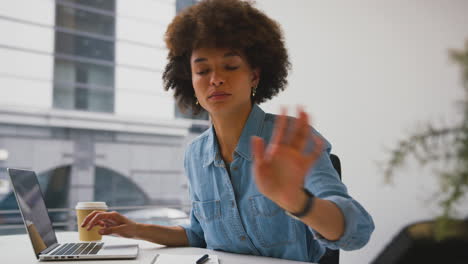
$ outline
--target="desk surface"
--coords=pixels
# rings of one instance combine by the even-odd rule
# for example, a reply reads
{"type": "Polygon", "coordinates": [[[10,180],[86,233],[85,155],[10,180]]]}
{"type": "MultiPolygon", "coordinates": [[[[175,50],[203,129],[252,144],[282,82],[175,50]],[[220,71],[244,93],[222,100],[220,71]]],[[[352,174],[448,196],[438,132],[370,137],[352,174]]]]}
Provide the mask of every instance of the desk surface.
{"type": "MultiPolygon", "coordinates": [[[[137,264],[150,264],[156,253],[179,254],[203,254],[205,253],[218,255],[220,264],[248,264],[252,263],[259,264],[298,264],[307,262],[288,261],[280,259],[254,256],[229,253],[199,248],[184,247],[180,248],[170,248],[144,241],[127,239],[108,236],[104,236],[102,241],[107,242],[137,243],[139,246],[139,254],[137,258],[133,260],[105,260],[83,261],[83,263],[88,264],[122,263],[137,264]]],[[[34,255],[30,241],[26,234],[20,235],[0,236],[0,253],[2,257],[1,263],[35,263],[39,262],[34,255]]],[[[78,232],[59,232],[56,237],[60,243],[69,242],[78,242],[78,232]]],[[[40,262],[41,263],[65,263],[69,264],[79,262],[75,260],[73,261],[56,261],[40,262]]]]}

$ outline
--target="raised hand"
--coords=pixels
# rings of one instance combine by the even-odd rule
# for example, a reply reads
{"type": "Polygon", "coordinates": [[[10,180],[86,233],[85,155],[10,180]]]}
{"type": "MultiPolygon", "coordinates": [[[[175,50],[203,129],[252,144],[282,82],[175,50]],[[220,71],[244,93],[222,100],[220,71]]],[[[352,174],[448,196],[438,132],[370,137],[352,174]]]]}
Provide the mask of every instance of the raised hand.
{"type": "Polygon", "coordinates": [[[136,228],[137,224],[133,221],[120,214],[116,212],[110,212],[94,211],[86,217],[82,222],[81,227],[87,227],[87,230],[91,230],[95,226],[99,226],[103,227],[98,232],[103,235],[107,235],[114,234],[123,237],[130,238],[134,238],[136,235],[136,228]]]}
{"type": "Polygon", "coordinates": [[[291,131],[288,132],[288,123],[286,115],[286,110],[283,108],[275,123],[272,139],[266,148],[263,139],[254,136],[251,141],[254,155],[254,171],[256,183],[260,192],[286,210],[294,210],[294,208],[300,208],[301,199],[304,198],[302,190],[307,173],[319,157],[323,149],[323,140],[312,132],[310,128],[307,114],[302,109],[298,109],[298,117],[291,131]],[[306,153],[305,149],[310,140],[314,141],[314,146],[311,152],[306,153]]]}

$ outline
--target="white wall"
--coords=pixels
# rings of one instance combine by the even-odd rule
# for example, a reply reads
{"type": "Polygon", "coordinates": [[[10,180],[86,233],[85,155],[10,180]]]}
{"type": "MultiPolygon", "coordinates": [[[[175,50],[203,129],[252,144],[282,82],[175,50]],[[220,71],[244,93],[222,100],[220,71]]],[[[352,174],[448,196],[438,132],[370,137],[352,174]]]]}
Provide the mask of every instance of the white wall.
{"type": "MultiPolygon", "coordinates": [[[[42,24],[49,25],[54,25],[55,1],[49,0],[38,1],[20,0],[16,0],[14,1],[2,1],[1,5],[0,14],[1,15],[29,21],[42,24]]],[[[11,35],[8,36],[11,37],[11,35]]]]}
{"type": "Polygon", "coordinates": [[[54,47],[54,32],[51,27],[54,23],[54,1],[35,1],[19,0],[17,1],[2,2],[0,10],[0,16],[8,18],[0,20],[0,48],[0,105],[5,106],[23,106],[45,108],[52,108],[52,95],[53,59],[52,55],[54,47]],[[10,19],[20,19],[28,23],[21,23],[17,21],[13,21],[10,19]]]}
{"type": "Polygon", "coordinates": [[[174,101],[170,92],[165,92],[162,87],[162,71],[166,63],[167,50],[164,45],[164,34],[167,26],[175,15],[175,1],[171,0],[154,1],[148,0],[141,0],[136,3],[132,1],[118,0],[117,4],[116,37],[116,60],[115,111],[116,115],[133,116],[144,116],[154,119],[174,119],[174,101]]]}
{"type": "Polygon", "coordinates": [[[449,124],[460,117],[454,103],[462,97],[460,69],[449,60],[447,50],[451,48],[463,48],[464,40],[468,40],[468,2],[463,0],[451,1],[402,1],[365,0],[358,3],[354,1],[258,0],[257,6],[279,22],[284,30],[293,68],[286,91],[273,100],[263,105],[266,110],[278,113],[280,105],[286,105],[295,114],[294,105],[304,105],[313,118],[314,124],[333,144],[335,153],[341,157],[343,169],[343,179],[351,194],[365,206],[372,215],[376,224],[376,229],[369,244],[361,250],[342,253],[342,263],[369,263],[399,229],[411,222],[432,217],[439,213],[432,195],[436,187],[436,179],[430,170],[422,170],[410,161],[408,168],[399,172],[393,186],[383,185],[383,173],[375,163],[388,159],[386,148],[395,146],[397,142],[422,125],[425,120],[435,120],[437,124],[449,124]]]}

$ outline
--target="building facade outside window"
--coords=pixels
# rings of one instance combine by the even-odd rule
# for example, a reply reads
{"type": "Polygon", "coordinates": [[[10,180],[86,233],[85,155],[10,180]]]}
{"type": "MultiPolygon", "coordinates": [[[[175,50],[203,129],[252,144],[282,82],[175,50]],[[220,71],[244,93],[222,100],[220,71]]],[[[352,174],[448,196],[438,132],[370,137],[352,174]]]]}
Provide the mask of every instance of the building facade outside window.
{"type": "Polygon", "coordinates": [[[97,1],[71,0],[57,0],[55,12],[55,47],[54,72],[53,105],[57,108],[89,111],[96,112],[114,112],[115,40],[115,0],[97,1]]]}

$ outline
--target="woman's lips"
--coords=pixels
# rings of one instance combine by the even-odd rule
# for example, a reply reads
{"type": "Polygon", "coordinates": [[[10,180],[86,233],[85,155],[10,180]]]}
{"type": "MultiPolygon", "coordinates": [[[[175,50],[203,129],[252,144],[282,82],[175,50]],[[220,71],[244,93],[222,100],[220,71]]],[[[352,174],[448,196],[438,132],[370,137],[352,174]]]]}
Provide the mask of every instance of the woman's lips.
{"type": "Polygon", "coordinates": [[[230,94],[214,94],[216,95],[212,95],[207,99],[216,101],[220,100],[223,100],[230,96],[230,94]]]}

